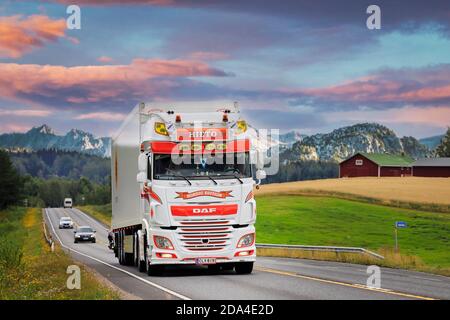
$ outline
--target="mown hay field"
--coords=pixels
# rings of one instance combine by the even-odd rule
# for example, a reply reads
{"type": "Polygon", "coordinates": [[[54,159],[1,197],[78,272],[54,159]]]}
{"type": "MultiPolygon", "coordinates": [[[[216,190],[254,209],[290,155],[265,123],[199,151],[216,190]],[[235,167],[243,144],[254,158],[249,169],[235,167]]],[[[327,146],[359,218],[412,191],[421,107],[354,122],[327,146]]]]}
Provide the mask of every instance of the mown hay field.
{"type": "Polygon", "coordinates": [[[255,191],[255,195],[278,195],[313,194],[334,196],[351,199],[353,197],[357,200],[368,200],[368,202],[377,202],[383,204],[415,208],[414,204],[417,204],[417,208],[426,209],[438,209],[435,211],[442,211],[447,212],[446,208],[450,208],[450,178],[431,178],[409,177],[400,178],[392,177],[385,177],[381,178],[373,177],[365,177],[363,178],[352,178],[328,179],[281,183],[262,185],[260,189],[255,191]],[[442,210],[438,210],[440,205],[443,206],[442,210]],[[436,204],[436,208],[432,207],[436,204]]]}

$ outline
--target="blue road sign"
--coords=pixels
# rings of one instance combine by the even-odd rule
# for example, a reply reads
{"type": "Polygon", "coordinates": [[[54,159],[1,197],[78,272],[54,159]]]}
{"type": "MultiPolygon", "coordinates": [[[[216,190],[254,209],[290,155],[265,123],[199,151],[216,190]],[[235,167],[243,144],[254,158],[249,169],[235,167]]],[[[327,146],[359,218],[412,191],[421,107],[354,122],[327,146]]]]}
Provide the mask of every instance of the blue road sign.
{"type": "Polygon", "coordinates": [[[402,221],[397,221],[395,224],[396,228],[405,228],[407,227],[407,223],[402,221]]]}

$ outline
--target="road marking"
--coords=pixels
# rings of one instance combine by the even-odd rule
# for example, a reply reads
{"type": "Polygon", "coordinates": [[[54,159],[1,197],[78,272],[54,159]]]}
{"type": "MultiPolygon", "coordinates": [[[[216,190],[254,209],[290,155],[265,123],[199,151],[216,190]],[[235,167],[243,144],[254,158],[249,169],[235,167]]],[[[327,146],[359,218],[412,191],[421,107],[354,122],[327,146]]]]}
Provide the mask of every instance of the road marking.
{"type": "Polygon", "coordinates": [[[405,293],[389,290],[391,289],[381,289],[368,287],[364,285],[358,284],[354,284],[336,281],[330,280],[298,274],[293,272],[283,271],[267,268],[259,267],[254,268],[259,271],[266,272],[294,277],[326,283],[331,284],[350,287],[360,289],[379,292],[387,294],[396,295],[404,297],[412,298],[424,300],[436,300],[433,298],[405,293]]]}
{"type": "Polygon", "coordinates": [[[93,260],[103,264],[114,269],[122,272],[128,275],[145,283],[163,291],[179,298],[183,300],[191,300],[191,299],[183,295],[173,291],[169,289],[147,280],[132,273],[128,271],[115,266],[108,263],[104,261],[86,254],[79,251],[68,246],[63,243],[59,236],[56,232],[52,222],[49,216],[47,209],[44,209],[48,220],[51,226],[53,232],[56,237],[60,243],[62,247],[70,250],[76,252],[76,253],[89,258],[93,260]]]}
{"type": "MultiPolygon", "coordinates": [[[[105,242],[97,238],[97,235],[96,238],[96,243],[102,244],[106,246],[107,246],[109,245],[105,242]]],[[[72,219],[72,216],[71,218],[73,222],[76,227],[77,230],[80,226],[75,220],[76,219],[72,219]]],[[[73,208],[69,215],[70,216],[72,214],[76,216],[76,213],[72,212],[74,211],[73,208]]],[[[81,210],[80,212],[84,214],[81,210]]],[[[67,209],[63,209],[61,210],[65,210],[67,209]]],[[[102,228],[104,228],[103,226],[102,228]]]]}

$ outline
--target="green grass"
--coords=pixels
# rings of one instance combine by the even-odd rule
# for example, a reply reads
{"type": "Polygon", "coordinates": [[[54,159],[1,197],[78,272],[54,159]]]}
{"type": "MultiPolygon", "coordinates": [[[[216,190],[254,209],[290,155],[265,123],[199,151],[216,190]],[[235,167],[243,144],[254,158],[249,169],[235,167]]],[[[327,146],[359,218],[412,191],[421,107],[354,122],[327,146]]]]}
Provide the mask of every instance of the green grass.
{"type": "MultiPolygon", "coordinates": [[[[368,264],[376,263],[381,265],[402,268],[407,268],[450,275],[450,215],[446,213],[439,213],[400,208],[346,199],[342,199],[324,196],[302,195],[261,195],[256,197],[257,202],[258,214],[256,226],[258,243],[268,243],[339,246],[361,247],[379,252],[387,258],[383,261],[370,259],[360,255],[339,255],[327,253],[287,252],[264,250],[258,250],[259,254],[276,255],[325,260],[332,260],[368,264]],[[394,251],[394,221],[404,221],[408,222],[408,228],[399,230],[399,240],[400,254],[394,251]]],[[[79,207],[81,210],[93,216],[109,225],[111,216],[111,205],[79,207]]]]}
{"type": "Polygon", "coordinates": [[[80,210],[92,216],[106,225],[110,227],[111,223],[112,208],[111,204],[107,204],[105,205],[89,205],[77,207],[80,210]]]}
{"type": "Polygon", "coordinates": [[[419,257],[427,267],[450,270],[450,214],[426,212],[396,208],[326,197],[302,196],[257,196],[258,216],[256,225],[257,233],[257,243],[272,243],[346,246],[363,247],[367,249],[388,251],[394,247],[394,221],[404,221],[408,222],[408,228],[399,230],[399,247],[402,254],[419,257]]]}
{"type": "Polygon", "coordinates": [[[42,215],[40,209],[11,208],[0,212],[0,300],[15,299],[119,299],[119,294],[102,283],[81,265],[75,262],[57,245],[55,252],[51,252],[49,246],[44,240],[42,224],[42,215]],[[66,286],[67,276],[66,272],[68,265],[79,265],[81,272],[81,290],[69,290],[66,286]]]}

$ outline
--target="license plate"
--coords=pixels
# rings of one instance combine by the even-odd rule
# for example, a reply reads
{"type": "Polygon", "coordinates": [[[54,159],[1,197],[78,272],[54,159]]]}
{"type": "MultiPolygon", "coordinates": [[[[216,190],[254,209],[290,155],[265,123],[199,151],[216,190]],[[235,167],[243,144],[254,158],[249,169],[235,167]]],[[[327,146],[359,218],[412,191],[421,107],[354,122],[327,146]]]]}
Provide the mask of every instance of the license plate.
{"type": "Polygon", "coordinates": [[[214,258],[198,258],[195,260],[196,264],[202,265],[205,264],[214,264],[216,263],[216,259],[214,258]]]}

